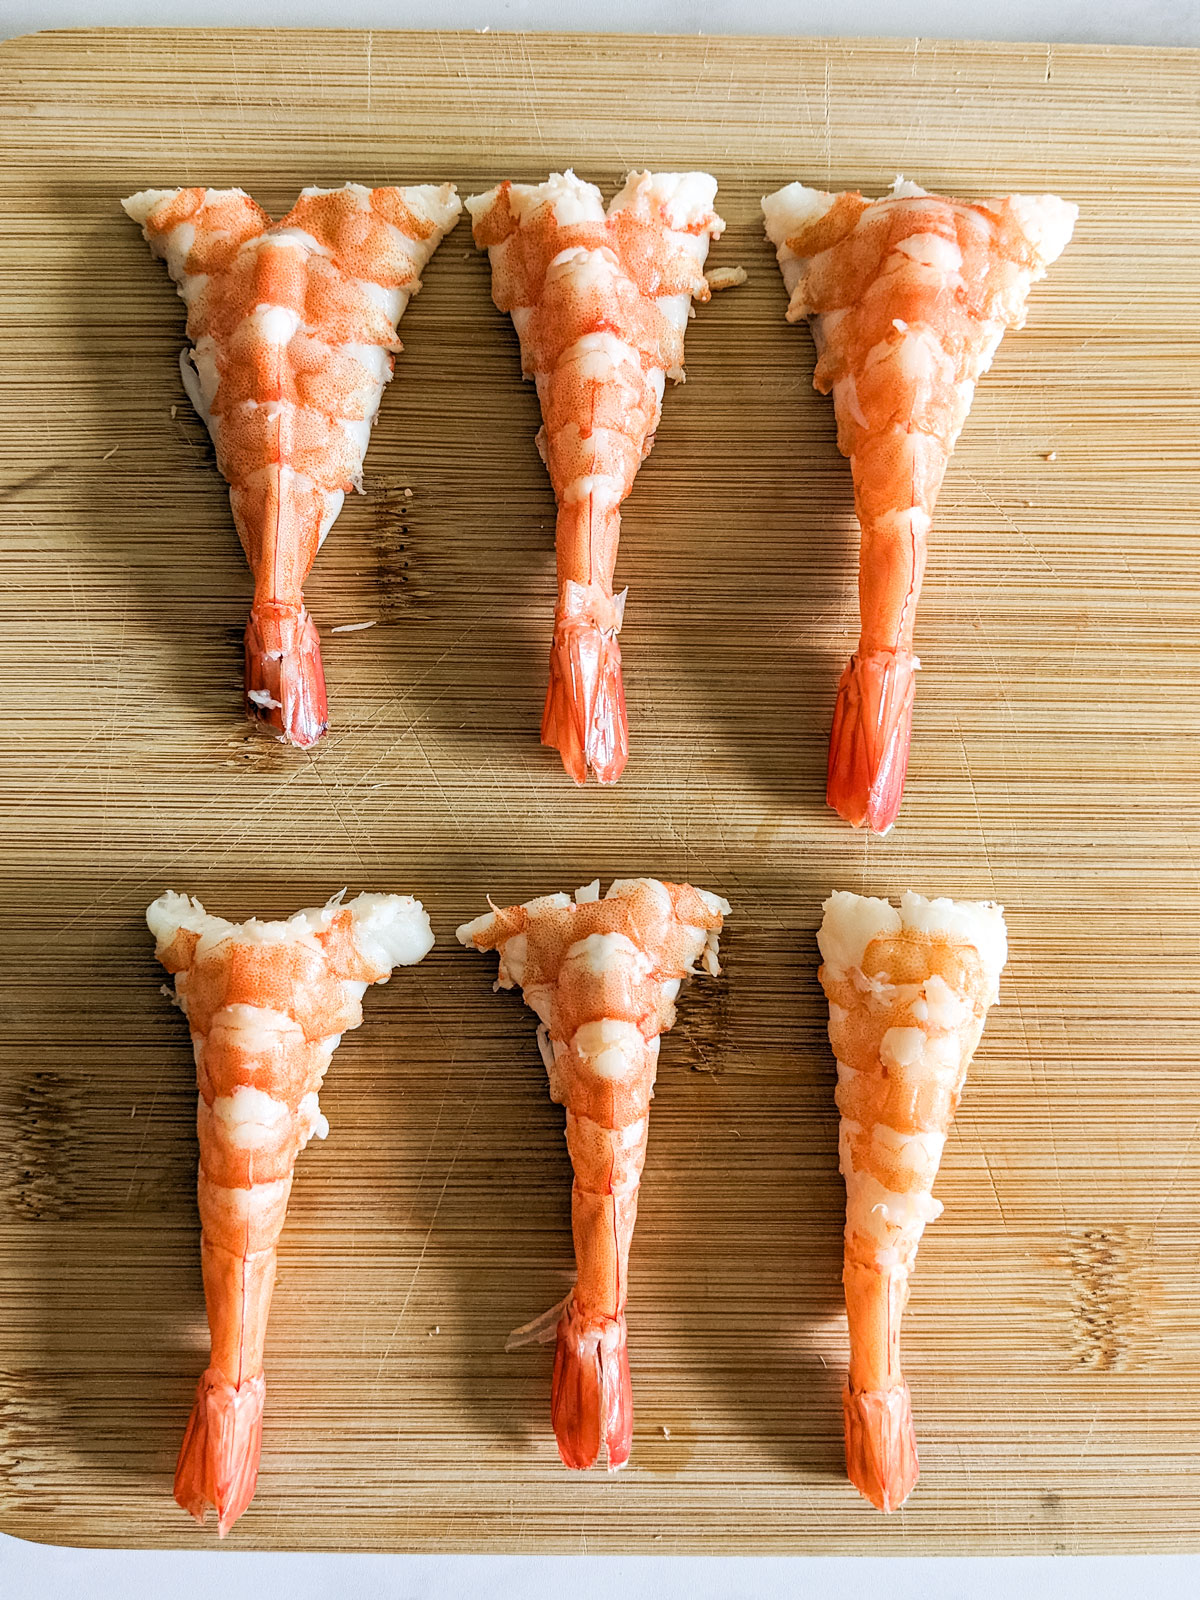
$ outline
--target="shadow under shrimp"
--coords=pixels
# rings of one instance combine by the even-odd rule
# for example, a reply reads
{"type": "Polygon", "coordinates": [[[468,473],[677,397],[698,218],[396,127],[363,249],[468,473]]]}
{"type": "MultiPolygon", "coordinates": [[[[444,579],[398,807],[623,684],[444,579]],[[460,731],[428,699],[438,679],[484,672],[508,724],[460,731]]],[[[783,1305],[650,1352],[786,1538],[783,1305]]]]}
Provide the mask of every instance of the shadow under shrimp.
{"type": "Polygon", "coordinates": [[[827,402],[812,389],[812,339],[783,323],[784,302],[773,257],[757,221],[730,229],[721,245],[721,260],[743,260],[751,269],[749,281],[707,306],[688,334],[689,383],[673,400],[667,427],[638,488],[661,497],[661,509],[645,505],[630,513],[659,530],[649,579],[667,599],[659,648],[671,693],[655,695],[708,741],[727,747],[762,793],[805,808],[823,802],[827,745],[835,690],[851,641],[845,631],[853,624],[858,540],[850,475],[836,448],[836,428],[827,402]],[[725,449],[713,426],[711,390],[719,384],[721,407],[738,418],[737,442],[725,449]],[[779,461],[790,463],[785,481],[779,479],[779,461]],[[672,480],[659,488],[654,467],[672,480]]]}
{"type": "Polygon", "coordinates": [[[142,701],[143,714],[162,724],[184,709],[226,713],[235,729],[242,715],[242,635],[251,587],[211,442],[180,382],[178,356],[185,341],[183,307],[169,282],[146,262],[145,246],[111,194],[80,194],[52,183],[55,204],[71,217],[72,283],[89,282],[92,293],[63,296],[59,316],[81,364],[71,413],[97,445],[85,452],[74,447],[55,469],[54,478],[74,506],[75,518],[60,530],[65,561],[79,560],[76,576],[81,588],[121,586],[125,610],[109,606],[88,618],[93,651],[102,641],[97,627],[110,626],[123,680],[142,701]],[[229,642],[228,628],[239,622],[236,646],[229,642]]]}
{"type": "Polygon", "coordinates": [[[54,476],[56,468],[52,466],[46,466],[0,488],[0,502],[19,499],[22,495],[36,488],[54,476]]]}
{"type": "MultiPolygon", "coordinates": [[[[663,1326],[700,1404],[706,1405],[715,1427],[737,1435],[739,1457],[768,1456],[793,1475],[840,1476],[843,1469],[840,1398],[844,1341],[841,1289],[841,1196],[837,1167],[837,1117],[820,1057],[773,1007],[740,1005],[737,996],[748,991],[747,969],[779,964],[777,929],[763,935],[739,926],[735,916],[724,931],[722,957],[729,970],[740,969],[740,985],[698,986],[665,1047],[652,1126],[641,1227],[647,1272],[662,1275],[663,1326]],[[670,1194],[656,1179],[669,1165],[670,1194]]],[[[661,1440],[688,1439],[690,1423],[677,1412],[656,1430],[654,1413],[637,1430],[651,1472],[662,1452],[661,1440]]],[[[793,993],[793,974],[760,970],[755,993],[793,993]]]]}
{"type": "Polygon", "coordinates": [[[458,740],[506,770],[537,752],[555,599],[554,495],[533,441],[541,419],[535,388],[521,380],[509,320],[490,304],[488,263],[461,226],[406,317],[406,344],[368,456],[365,544],[371,574],[367,604],[382,621],[395,621],[398,652],[388,663],[401,690],[416,682],[439,699],[458,740]],[[399,641],[412,633],[420,639],[419,657],[399,641]]]}
{"type": "Polygon", "coordinates": [[[728,751],[747,781],[761,793],[804,815],[823,806],[830,721],[839,673],[849,650],[840,623],[842,589],[853,589],[853,553],[848,539],[830,539],[824,519],[777,505],[736,515],[711,538],[720,555],[696,569],[671,617],[669,633],[661,641],[662,671],[671,687],[655,697],[673,708],[672,715],[693,728],[701,746],[728,751]],[[786,559],[775,563],[769,589],[763,589],[759,557],[737,552],[753,540],[752,525],[762,517],[776,522],[791,545],[786,559]]]}
{"type": "Polygon", "coordinates": [[[477,1460],[496,1456],[524,1472],[533,1457],[549,1460],[554,1452],[549,1410],[550,1350],[505,1350],[508,1334],[561,1299],[574,1279],[570,1215],[571,1173],[562,1134],[562,1112],[547,1097],[544,1071],[527,1016],[516,998],[499,1005],[483,972],[473,973],[459,950],[442,942],[422,972],[434,1038],[443,1041],[432,1071],[417,1093],[406,1094],[405,1118],[414,1168],[423,1152],[406,1230],[412,1242],[407,1253],[451,1293],[443,1312],[426,1299],[415,1314],[429,1358],[436,1361],[476,1442],[467,1447],[477,1460]],[[439,964],[454,965],[439,982],[439,964]]]}

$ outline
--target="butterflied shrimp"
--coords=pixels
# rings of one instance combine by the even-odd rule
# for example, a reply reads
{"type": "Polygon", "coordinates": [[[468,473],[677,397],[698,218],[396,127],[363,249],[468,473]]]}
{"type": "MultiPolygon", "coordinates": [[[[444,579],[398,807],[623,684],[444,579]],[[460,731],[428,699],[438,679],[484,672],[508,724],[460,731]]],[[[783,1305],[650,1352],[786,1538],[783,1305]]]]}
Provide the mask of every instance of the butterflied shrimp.
{"type": "Polygon", "coordinates": [[[396,895],[362,894],[352,901],[299,912],[287,921],[231,923],[207,913],[199,901],[168,891],[146,911],[159,960],[174,977],[174,994],[188,1021],[197,1063],[201,1261],[212,1348],[181,1448],[175,1475],[175,1499],[200,1522],[215,1507],[222,1537],[250,1503],[257,1479],[265,1388],[263,1352],[279,1242],[298,1154],[314,1135],[324,1139],[328,1129],[317,1094],[341,1035],[362,1022],[361,1000],[368,984],[386,982],[394,967],[420,961],[433,944],[429,921],[419,901],[396,895]]]}
{"type": "Polygon", "coordinates": [[[844,1280],[851,1358],[843,1400],[847,1472],[860,1493],[886,1513],[901,1505],[917,1481],[918,1463],[909,1390],[900,1365],[901,1322],[920,1237],[943,1208],[931,1195],[946,1138],[1008,954],[1002,908],[992,903],[957,902],[905,893],[898,911],[886,901],[840,892],[828,899],[818,941],[823,961],[819,976],[829,1003],[829,1035],[837,1061],[837,1104],[841,1114],[840,1163],[847,1190],[844,1280]]]}
{"type": "Polygon", "coordinates": [[[571,1212],[578,1280],[565,1302],[510,1340],[510,1347],[528,1337],[556,1337],[551,1409],[560,1456],[568,1467],[585,1470],[605,1450],[610,1471],[625,1465],[631,1449],[633,1416],[625,1317],[628,1265],[661,1037],[675,1021],[675,999],[683,979],[699,966],[716,976],[718,935],[730,906],[717,896],[691,887],[643,879],[614,882],[602,900],[597,881],[572,897],[559,893],[483,916],[457,929],[463,944],[500,953],[498,988],[518,987],[540,1020],[538,1038],[553,1100],[566,1108],[566,1138],[574,1173],[571,1212]]]}
{"type": "Polygon", "coordinates": [[[236,529],[256,584],[245,640],[246,712],[295,746],[312,746],[328,727],[327,698],[317,630],[303,603],[302,586],[350,488],[361,489],[364,454],[383,390],[393,373],[398,321],[420,285],[420,273],[462,209],[453,185],[370,189],[350,183],[338,190],[305,189],[288,215],[276,223],[243,191],[194,188],[143,191],[121,202],[167,267],[187,307],[189,347],[180,356],[184,387],[213,438],[219,468],[228,482],[236,529]]]}
{"type": "Polygon", "coordinates": [[[861,538],[859,581],[861,630],[858,647],[840,681],[830,741],[827,802],[854,825],[886,833],[898,814],[907,769],[915,679],[914,629],[932,516],[949,458],[968,414],[977,380],[987,369],[1006,329],[1024,325],[1027,294],[1069,242],[1078,208],[1051,195],[1011,196],[971,204],[938,196],[898,179],[892,194],[872,202],[855,192],[824,193],[795,182],[763,200],[767,234],[776,249],[790,298],[787,320],[809,319],[818,355],[813,385],[822,393],[833,393],[840,451],[850,458],[861,538]]]}
{"type": "Polygon", "coordinates": [[[693,300],[708,301],[710,291],[703,270],[710,240],[719,237],[725,225],[712,209],[717,185],[707,173],[633,173],[605,212],[600,191],[568,171],[537,185],[506,183],[467,202],[477,244],[490,252],[494,303],[511,314],[520,341],[523,375],[536,383],[544,423],[536,439],[558,502],[556,537],[558,595],[541,740],[559,751],[566,772],[581,785],[590,769],[601,783],[614,783],[627,763],[628,733],[619,644],[625,597],[613,588],[622,505],[653,442],[662,408],[665,377],[683,381],[684,335],[693,300]]]}

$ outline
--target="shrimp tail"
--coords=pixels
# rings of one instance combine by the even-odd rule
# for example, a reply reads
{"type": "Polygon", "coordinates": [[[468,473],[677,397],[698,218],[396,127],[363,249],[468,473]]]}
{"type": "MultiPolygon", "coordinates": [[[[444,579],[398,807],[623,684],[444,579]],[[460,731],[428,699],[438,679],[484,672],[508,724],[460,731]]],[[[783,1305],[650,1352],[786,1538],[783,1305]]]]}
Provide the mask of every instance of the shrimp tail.
{"type": "Polygon", "coordinates": [[[202,1524],[209,1506],[217,1510],[219,1535],[223,1538],[251,1502],[255,1489],[261,1445],[262,1419],[265,1396],[265,1378],[260,1374],[235,1387],[218,1368],[210,1367],[202,1374],[176,1467],[174,1490],[175,1501],[202,1524]]]}
{"type": "Polygon", "coordinates": [[[856,1392],[849,1384],[842,1390],[847,1472],[853,1484],[868,1501],[885,1513],[901,1507],[918,1480],[919,1468],[911,1410],[911,1395],[906,1382],[885,1390],[856,1392]]]}
{"type": "Polygon", "coordinates": [[[550,677],[541,730],[541,743],[558,750],[565,770],[577,785],[584,785],[590,767],[601,784],[613,784],[624,769],[628,755],[628,729],[617,628],[604,628],[588,614],[559,614],[550,657],[550,677]]]}
{"type": "Polygon", "coordinates": [[[281,741],[302,748],[313,746],[328,728],[327,699],[318,631],[305,607],[271,602],[255,604],[245,632],[245,702],[247,715],[275,730],[281,741]]]}
{"type": "Polygon", "coordinates": [[[594,1463],[604,1445],[609,1472],[616,1471],[627,1463],[631,1449],[633,1420],[632,1389],[628,1359],[625,1315],[584,1320],[573,1298],[559,1323],[552,1381],[551,1413],[560,1456],[566,1467],[584,1471],[594,1463]]]}
{"type": "Polygon", "coordinates": [[[909,751],[917,658],[904,648],[855,654],[841,676],[830,738],[826,801],[848,822],[881,834],[888,831],[896,819],[904,788],[909,751]]]}

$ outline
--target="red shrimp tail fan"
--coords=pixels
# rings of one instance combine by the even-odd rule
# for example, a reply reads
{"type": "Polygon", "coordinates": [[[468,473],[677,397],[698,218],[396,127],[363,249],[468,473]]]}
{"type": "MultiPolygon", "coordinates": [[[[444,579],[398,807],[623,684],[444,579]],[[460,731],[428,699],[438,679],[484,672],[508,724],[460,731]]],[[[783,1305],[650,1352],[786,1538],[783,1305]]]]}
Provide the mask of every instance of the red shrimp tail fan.
{"type": "Polygon", "coordinates": [[[271,728],[284,742],[304,749],[316,744],[328,729],[327,696],[317,627],[305,608],[266,603],[253,608],[245,632],[245,702],[247,715],[271,728]]]}
{"type": "Polygon", "coordinates": [[[255,1490],[261,1446],[262,1418],[265,1399],[265,1380],[260,1374],[235,1387],[220,1370],[210,1367],[202,1376],[177,1463],[173,1493],[178,1504],[202,1524],[210,1505],[217,1511],[219,1536],[224,1537],[251,1502],[255,1490]]]}
{"type": "Polygon", "coordinates": [[[882,835],[894,824],[901,804],[908,762],[917,659],[910,651],[900,650],[856,654],[843,672],[839,685],[830,739],[826,798],[830,806],[855,827],[864,827],[882,835]]]}
{"type": "Polygon", "coordinates": [[[899,1508],[911,1493],[920,1474],[911,1410],[911,1397],[907,1382],[887,1390],[855,1392],[849,1385],[843,1391],[843,1404],[847,1473],[857,1490],[878,1509],[886,1513],[899,1508]]]}
{"type": "Polygon", "coordinates": [[[633,1420],[632,1387],[628,1358],[625,1315],[585,1323],[571,1304],[559,1323],[552,1383],[552,1420],[561,1459],[569,1469],[587,1470],[605,1447],[609,1472],[625,1466],[631,1451],[633,1420]]]}
{"type": "Polygon", "coordinates": [[[550,658],[550,676],[541,729],[541,743],[559,751],[565,770],[578,786],[585,784],[590,769],[601,784],[613,784],[619,777],[628,759],[628,727],[622,676],[620,646],[615,629],[605,629],[588,616],[558,618],[550,658]]]}

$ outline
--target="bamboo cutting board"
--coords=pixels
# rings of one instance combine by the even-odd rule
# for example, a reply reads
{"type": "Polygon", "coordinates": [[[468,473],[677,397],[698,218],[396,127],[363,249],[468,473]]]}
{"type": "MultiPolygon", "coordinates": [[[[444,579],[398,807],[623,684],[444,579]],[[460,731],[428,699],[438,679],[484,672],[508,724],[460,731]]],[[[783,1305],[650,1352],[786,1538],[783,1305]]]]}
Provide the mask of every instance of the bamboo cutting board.
{"type": "Polygon", "coordinates": [[[260,1490],[230,1542],[275,1548],[883,1552],[1175,1550],[1200,1544],[1199,1235],[1197,598],[1200,353],[1200,58],[1197,53],[891,42],[167,31],[68,33],[16,40],[0,51],[0,271],[5,873],[0,1168],[0,1527],[31,1539],[124,1546],[210,1544],[170,1500],[173,1460],[206,1348],[194,1204],[194,1076],[184,1026],[161,997],[143,907],[169,885],[229,916],[286,914],[345,885],[420,894],[440,940],[429,960],[366,997],[366,1023],[338,1051],[321,1099],[333,1129],[298,1165],[268,1343],[269,1394],[260,1490]],[[537,404],[464,223],[431,262],[367,459],[366,495],[348,503],[306,590],[323,632],[333,731],[309,756],[270,743],[240,717],[241,636],[250,592],[208,440],[179,385],[183,307],[116,201],[143,185],[242,185],[278,215],[305,183],[455,181],[463,193],[570,164],[610,192],[631,165],[711,167],[729,227],[710,264],[746,266],[749,283],[699,309],[655,447],[628,504],[618,576],[630,589],[623,641],[634,753],[617,789],[575,791],[537,739],[553,600],[553,501],[534,447],[537,404]],[[1076,237],[982,383],[942,495],[917,641],[923,661],[908,796],[885,840],[855,835],[822,806],[833,686],[855,634],[855,542],[849,473],[759,223],[757,197],[792,178],[877,191],[898,171],[957,195],[1052,188],[1082,206],[1076,237]],[[503,1352],[504,1335],[560,1298],[571,1280],[568,1160],[526,1011],[452,935],[486,904],[639,872],[692,881],[732,900],[722,980],[694,982],[664,1047],[631,1273],[635,1454],[621,1478],[564,1473],[548,1426],[549,1351],[503,1352]],[[885,1521],[842,1478],[841,1179],[814,930],[833,886],[894,896],[906,887],[1004,902],[1013,952],[937,1183],[947,1210],[922,1243],[905,1337],[924,1477],[906,1509],[885,1521]]]}

